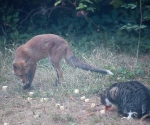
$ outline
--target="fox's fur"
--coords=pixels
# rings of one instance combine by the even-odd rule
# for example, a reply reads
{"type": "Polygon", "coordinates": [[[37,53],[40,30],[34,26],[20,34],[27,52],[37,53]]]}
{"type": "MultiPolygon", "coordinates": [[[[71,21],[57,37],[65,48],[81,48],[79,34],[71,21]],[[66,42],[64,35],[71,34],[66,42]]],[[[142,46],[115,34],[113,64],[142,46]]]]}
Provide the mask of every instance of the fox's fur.
{"type": "Polygon", "coordinates": [[[101,103],[106,106],[106,108],[110,107],[112,104],[116,106],[117,107],[119,112],[125,114],[123,115],[127,116],[127,119],[129,119],[133,116],[140,118],[148,114],[149,114],[150,110],[150,90],[145,86],[141,83],[137,81],[128,81],[130,82],[126,82],[116,83],[112,84],[112,85],[100,94],[101,99],[101,103]]]}
{"type": "Polygon", "coordinates": [[[52,34],[45,34],[41,35],[38,35],[29,40],[26,44],[22,45],[21,46],[17,48],[13,62],[13,68],[15,75],[16,75],[21,78],[24,84],[23,90],[24,89],[26,89],[30,87],[36,70],[36,63],[40,60],[48,56],[51,63],[55,69],[57,73],[57,83],[60,83],[60,79],[62,79],[62,71],[59,64],[62,58],[64,57],[68,64],[72,65],[71,66],[80,68],[84,70],[101,73],[106,74],[113,74],[111,71],[100,68],[96,68],[79,60],[79,59],[75,57],[68,44],[67,41],[60,37],[60,36],[52,34]]]}

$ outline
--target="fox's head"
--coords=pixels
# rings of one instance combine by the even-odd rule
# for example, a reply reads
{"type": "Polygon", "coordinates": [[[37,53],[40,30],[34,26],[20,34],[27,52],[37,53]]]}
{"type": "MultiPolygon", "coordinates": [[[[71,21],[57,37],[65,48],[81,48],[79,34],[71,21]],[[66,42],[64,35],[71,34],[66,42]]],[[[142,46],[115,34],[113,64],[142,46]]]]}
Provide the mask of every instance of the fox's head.
{"type": "Polygon", "coordinates": [[[13,62],[13,66],[14,74],[19,77],[22,81],[23,83],[28,84],[29,82],[28,75],[30,68],[30,66],[28,62],[24,60],[17,62],[13,62]]]}

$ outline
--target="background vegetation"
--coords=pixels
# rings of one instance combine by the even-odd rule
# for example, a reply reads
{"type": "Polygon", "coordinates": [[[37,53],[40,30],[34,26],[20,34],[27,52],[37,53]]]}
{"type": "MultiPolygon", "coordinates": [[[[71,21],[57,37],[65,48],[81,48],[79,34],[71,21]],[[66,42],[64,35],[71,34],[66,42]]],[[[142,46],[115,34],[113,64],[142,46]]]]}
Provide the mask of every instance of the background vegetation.
{"type": "Polygon", "coordinates": [[[150,17],[150,4],[149,0],[141,0],[141,12],[140,9],[140,0],[134,0],[131,1],[127,0],[42,0],[34,0],[30,1],[26,0],[1,0],[0,3],[0,44],[2,49],[11,45],[25,43],[29,39],[35,35],[39,34],[48,33],[52,33],[60,35],[66,38],[70,43],[72,38],[75,42],[72,43],[72,45],[82,49],[84,51],[89,50],[102,44],[114,50],[120,51],[124,51],[128,52],[137,49],[139,30],[141,30],[140,52],[144,53],[148,53],[150,49],[149,35],[150,17]],[[140,22],[142,24],[140,27],[140,22]],[[140,19],[142,16],[142,20],[140,19]]]}

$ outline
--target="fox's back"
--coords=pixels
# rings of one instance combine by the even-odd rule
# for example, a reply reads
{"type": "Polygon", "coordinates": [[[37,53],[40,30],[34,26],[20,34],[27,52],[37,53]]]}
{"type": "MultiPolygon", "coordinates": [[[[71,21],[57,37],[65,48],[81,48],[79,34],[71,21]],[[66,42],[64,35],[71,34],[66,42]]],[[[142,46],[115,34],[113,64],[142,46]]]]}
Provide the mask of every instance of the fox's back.
{"type": "Polygon", "coordinates": [[[59,46],[68,46],[68,43],[61,37],[57,35],[51,34],[41,34],[43,35],[39,35],[35,36],[26,43],[25,45],[29,47],[30,48],[39,50],[43,50],[48,49],[52,47],[56,47],[57,48],[59,46]]]}
{"type": "Polygon", "coordinates": [[[19,58],[17,57],[22,57],[22,59],[25,55],[25,58],[29,57],[33,57],[32,58],[36,60],[34,61],[39,61],[41,59],[47,57],[53,50],[53,52],[55,51],[57,52],[58,50],[65,51],[65,50],[68,46],[68,43],[64,39],[59,36],[52,34],[41,34],[43,35],[39,35],[35,36],[26,43],[25,44],[20,46],[16,51],[16,57],[19,58]]]}

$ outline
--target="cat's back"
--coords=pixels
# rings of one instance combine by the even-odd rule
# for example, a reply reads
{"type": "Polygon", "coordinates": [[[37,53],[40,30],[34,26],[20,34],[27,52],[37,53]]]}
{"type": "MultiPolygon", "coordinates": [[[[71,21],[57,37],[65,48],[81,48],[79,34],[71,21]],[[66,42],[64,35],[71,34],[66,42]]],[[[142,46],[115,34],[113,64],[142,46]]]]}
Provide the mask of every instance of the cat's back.
{"type": "Polygon", "coordinates": [[[138,118],[139,117],[144,116],[144,115],[149,113],[150,109],[150,90],[143,84],[137,81],[127,81],[129,82],[124,82],[116,83],[112,84],[109,88],[104,91],[104,94],[100,94],[103,96],[101,96],[102,104],[108,106],[106,100],[106,99],[110,101],[109,102],[115,105],[118,109],[120,111],[125,115],[127,115],[127,116],[132,112],[133,114],[136,113],[138,118]]]}
{"type": "Polygon", "coordinates": [[[115,87],[119,88],[118,89],[118,90],[123,91],[127,91],[128,90],[133,91],[142,90],[149,91],[149,90],[146,86],[141,83],[137,81],[129,81],[125,82],[115,83],[109,88],[111,89],[115,87]]]}
{"type": "Polygon", "coordinates": [[[136,101],[140,103],[140,101],[144,98],[142,97],[149,99],[150,99],[150,90],[145,86],[141,83],[137,81],[129,81],[127,82],[115,83],[111,86],[110,87],[108,90],[108,97],[112,102],[121,104],[124,103],[132,102],[136,101]]]}

